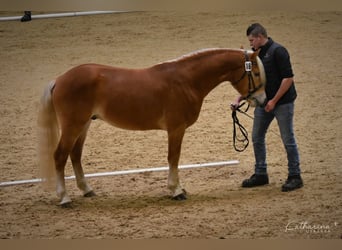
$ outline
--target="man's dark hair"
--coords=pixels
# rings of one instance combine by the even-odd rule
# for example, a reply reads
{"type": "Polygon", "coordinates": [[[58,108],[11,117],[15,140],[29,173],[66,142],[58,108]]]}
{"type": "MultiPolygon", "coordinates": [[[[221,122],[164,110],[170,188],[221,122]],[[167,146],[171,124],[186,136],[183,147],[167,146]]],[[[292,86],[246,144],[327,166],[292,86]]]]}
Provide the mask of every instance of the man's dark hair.
{"type": "Polygon", "coordinates": [[[265,37],[268,37],[266,29],[260,24],[258,23],[255,23],[251,24],[247,29],[247,33],[246,31],[247,36],[252,35],[252,36],[256,36],[261,35],[265,37]]]}

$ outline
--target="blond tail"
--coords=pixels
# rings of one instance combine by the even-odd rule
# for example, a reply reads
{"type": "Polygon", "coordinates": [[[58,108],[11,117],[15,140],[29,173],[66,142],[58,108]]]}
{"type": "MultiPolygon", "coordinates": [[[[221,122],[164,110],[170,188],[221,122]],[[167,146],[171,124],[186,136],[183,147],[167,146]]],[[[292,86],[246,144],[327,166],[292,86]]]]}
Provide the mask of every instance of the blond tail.
{"type": "Polygon", "coordinates": [[[41,101],[38,116],[38,162],[40,169],[40,174],[45,188],[49,188],[50,189],[54,187],[56,182],[55,164],[54,159],[54,153],[57,147],[58,142],[59,138],[59,129],[56,114],[52,100],[52,92],[55,85],[55,81],[51,81],[45,89],[42,98],[41,96],[41,101]]]}

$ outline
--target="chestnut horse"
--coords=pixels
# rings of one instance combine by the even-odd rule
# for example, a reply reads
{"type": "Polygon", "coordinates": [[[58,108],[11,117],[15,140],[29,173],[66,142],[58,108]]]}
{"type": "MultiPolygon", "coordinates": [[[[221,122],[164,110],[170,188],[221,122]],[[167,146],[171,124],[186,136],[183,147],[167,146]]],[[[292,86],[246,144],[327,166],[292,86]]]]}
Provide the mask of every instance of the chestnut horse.
{"type": "Polygon", "coordinates": [[[120,128],[132,130],[148,130],[159,129],[166,130],[168,135],[168,161],[169,165],[168,186],[174,199],[186,199],[186,193],[179,181],[178,169],[182,140],[186,129],[193,124],[198,118],[203,101],[209,92],[224,81],[230,81],[233,87],[254,106],[263,104],[266,98],[264,90],[265,76],[262,64],[256,52],[237,49],[206,49],[183,56],[177,59],[160,63],[148,68],[140,69],[129,69],[93,64],[87,64],[74,67],[50,83],[45,90],[42,96],[38,122],[40,134],[39,155],[39,161],[42,168],[43,180],[47,183],[54,179],[61,206],[72,203],[66,191],[64,173],[66,162],[70,155],[75,174],[78,188],[82,191],[84,196],[93,196],[94,192],[85,179],[81,163],[82,150],[90,123],[92,119],[100,119],[120,128]]]}

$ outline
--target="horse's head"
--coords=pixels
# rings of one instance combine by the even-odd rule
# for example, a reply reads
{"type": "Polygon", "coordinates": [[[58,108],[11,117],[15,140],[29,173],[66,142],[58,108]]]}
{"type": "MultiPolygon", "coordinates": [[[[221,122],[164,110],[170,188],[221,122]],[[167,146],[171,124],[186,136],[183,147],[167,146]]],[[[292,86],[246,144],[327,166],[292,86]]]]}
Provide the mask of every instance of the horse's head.
{"type": "MultiPolygon", "coordinates": [[[[242,95],[243,99],[247,100],[251,106],[261,106],[265,104],[266,98],[265,87],[266,81],[266,77],[263,65],[258,55],[258,50],[257,52],[241,50],[244,55],[244,62],[240,68],[243,67],[244,70],[241,76],[237,76],[235,82],[232,82],[233,87],[242,95]]],[[[236,74],[241,74],[239,70],[236,74]]]]}

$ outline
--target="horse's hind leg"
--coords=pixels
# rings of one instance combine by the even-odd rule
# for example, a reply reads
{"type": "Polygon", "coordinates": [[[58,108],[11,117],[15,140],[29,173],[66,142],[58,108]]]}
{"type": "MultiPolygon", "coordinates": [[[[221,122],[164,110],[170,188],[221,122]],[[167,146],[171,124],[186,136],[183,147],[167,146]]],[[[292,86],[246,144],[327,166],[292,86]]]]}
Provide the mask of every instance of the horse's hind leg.
{"type": "Polygon", "coordinates": [[[71,203],[71,200],[66,191],[64,175],[65,166],[69,155],[74,143],[75,139],[73,139],[64,133],[62,133],[60,140],[54,155],[55,160],[56,172],[56,182],[57,188],[56,186],[57,195],[59,196],[60,200],[60,205],[63,206],[69,206],[67,205],[71,203]]]}
{"type": "Polygon", "coordinates": [[[78,140],[78,139],[84,130],[90,124],[82,125],[81,124],[77,125],[74,121],[74,125],[69,125],[65,123],[62,126],[62,131],[60,140],[54,155],[55,160],[56,172],[57,195],[60,197],[60,205],[66,207],[72,202],[66,191],[64,174],[65,168],[66,163],[69,155],[70,155],[74,148],[74,146],[78,140]]]}
{"type": "Polygon", "coordinates": [[[84,196],[86,197],[90,197],[95,195],[95,194],[92,189],[88,184],[86,181],[83,170],[81,162],[83,147],[87,134],[88,129],[90,124],[90,120],[76,141],[72,150],[70,156],[75,174],[78,188],[82,191],[84,196]]]}

